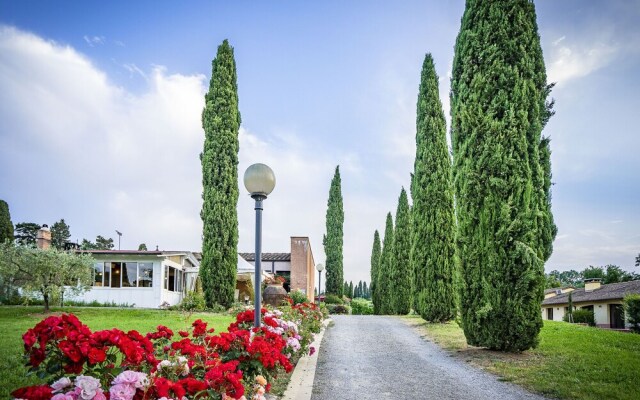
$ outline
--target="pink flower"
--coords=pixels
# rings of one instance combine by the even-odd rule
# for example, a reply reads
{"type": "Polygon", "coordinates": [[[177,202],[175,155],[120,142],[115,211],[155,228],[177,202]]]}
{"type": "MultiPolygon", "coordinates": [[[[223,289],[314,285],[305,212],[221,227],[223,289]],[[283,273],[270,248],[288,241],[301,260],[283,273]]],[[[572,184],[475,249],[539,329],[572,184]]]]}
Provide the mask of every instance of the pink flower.
{"type": "Polygon", "coordinates": [[[109,389],[111,400],[132,400],[135,394],[136,390],[134,386],[130,384],[116,384],[109,389]]]}
{"type": "Polygon", "coordinates": [[[63,377],[52,384],[51,387],[53,390],[54,388],[53,393],[59,392],[64,389],[71,386],[72,384],[71,380],[67,377],[63,377]]]}
{"type": "Polygon", "coordinates": [[[103,392],[100,390],[100,381],[94,377],[81,375],[76,377],[75,382],[76,389],[75,392],[80,400],[94,400],[95,396],[98,391],[103,392]]]}
{"type": "Polygon", "coordinates": [[[309,350],[309,354],[310,356],[314,354],[316,350],[315,347],[311,346],[309,350]]]}
{"type": "Polygon", "coordinates": [[[51,400],[76,400],[76,397],[73,396],[72,392],[66,394],[60,393],[57,394],[52,397],[51,400]]]}
{"type": "Polygon", "coordinates": [[[148,386],[149,381],[147,376],[145,373],[127,370],[119,374],[113,381],[113,385],[120,385],[118,384],[126,385],[130,385],[135,388],[139,388],[142,389],[148,386]]]}

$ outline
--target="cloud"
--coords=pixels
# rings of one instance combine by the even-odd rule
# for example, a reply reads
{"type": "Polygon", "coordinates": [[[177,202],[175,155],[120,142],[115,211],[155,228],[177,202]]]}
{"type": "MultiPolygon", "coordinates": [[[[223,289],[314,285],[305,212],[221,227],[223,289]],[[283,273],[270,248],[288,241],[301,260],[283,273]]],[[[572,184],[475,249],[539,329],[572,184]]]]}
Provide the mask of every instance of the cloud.
{"type": "Polygon", "coordinates": [[[90,47],[94,47],[96,45],[104,45],[106,40],[104,36],[92,36],[84,35],[83,37],[85,41],[90,47]]]}
{"type": "Polygon", "coordinates": [[[614,60],[618,52],[618,47],[605,41],[598,42],[585,45],[567,43],[566,37],[563,36],[552,42],[551,53],[547,66],[548,80],[562,85],[572,80],[584,77],[600,69],[605,67],[614,60]]]}

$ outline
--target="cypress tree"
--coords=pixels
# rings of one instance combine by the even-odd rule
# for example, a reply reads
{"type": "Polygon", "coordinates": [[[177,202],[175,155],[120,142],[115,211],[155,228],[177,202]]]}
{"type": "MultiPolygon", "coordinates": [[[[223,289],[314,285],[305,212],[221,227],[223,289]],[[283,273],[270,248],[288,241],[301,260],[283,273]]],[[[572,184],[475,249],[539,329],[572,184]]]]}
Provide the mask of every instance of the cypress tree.
{"type": "Polygon", "coordinates": [[[423,62],[417,107],[416,154],[412,184],[413,205],[412,232],[413,236],[411,254],[414,273],[413,282],[416,311],[427,321],[442,322],[453,319],[456,312],[454,279],[455,267],[455,224],[452,181],[451,183],[451,163],[446,138],[446,124],[441,102],[439,98],[438,79],[431,54],[427,54],[423,62]]]}
{"type": "Polygon", "coordinates": [[[14,237],[14,228],[12,223],[8,204],[4,200],[0,200],[0,243],[3,243],[7,240],[13,243],[14,237]]]}
{"type": "Polygon", "coordinates": [[[350,298],[354,298],[354,286],[352,281],[349,282],[349,286],[348,297],[350,298]]]}
{"type": "Polygon", "coordinates": [[[550,116],[550,106],[546,99],[551,87],[547,85],[533,2],[525,0],[489,1],[468,0],[456,43],[451,85],[452,141],[454,157],[454,185],[456,193],[457,245],[462,275],[460,293],[462,324],[468,344],[501,350],[520,351],[536,346],[542,322],[540,310],[544,286],[544,262],[550,250],[555,228],[551,217],[549,192],[545,190],[545,167],[541,165],[541,130],[550,116]]]}
{"type": "Polygon", "coordinates": [[[323,241],[326,258],[326,293],[342,296],[343,292],[343,228],[344,220],[343,201],[341,191],[341,180],[338,165],[331,183],[326,216],[326,234],[323,241]]]}
{"type": "Polygon", "coordinates": [[[370,290],[374,308],[374,314],[380,314],[380,303],[376,293],[377,287],[377,280],[380,266],[381,250],[381,244],[379,234],[377,229],[374,234],[374,239],[372,249],[372,254],[370,260],[371,270],[370,268],[371,281],[370,290]]]}
{"type": "Polygon", "coordinates": [[[390,267],[390,285],[391,309],[392,313],[403,315],[409,313],[411,306],[411,266],[410,262],[411,240],[411,231],[409,206],[406,191],[402,188],[397,207],[393,251],[394,252],[393,259],[394,263],[390,267]]]}
{"type": "Polygon", "coordinates": [[[394,263],[394,252],[393,248],[394,244],[394,229],[392,216],[390,212],[388,212],[386,220],[385,233],[383,241],[377,280],[376,287],[376,295],[380,304],[379,309],[379,314],[393,314],[393,309],[391,295],[391,273],[394,263]]]}
{"type": "Polygon", "coordinates": [[[203,207],[201,213],[203,224],[203,249],[200,273],[207,306],[218,304],[229,307],[233,304],[237,266],[238,221],[237,214],[238,190],[238,155],[239,147],[238,136],[241,119],[238,108],[237,79],[233,49],[226,39],[218,48],[216,57],[212,63],[212,74],[209,91],[205,96],[205,107],[202,114],[202,123],[205,134],[204,149],[200,156],[202,165],[203,181],[203,207]]]}

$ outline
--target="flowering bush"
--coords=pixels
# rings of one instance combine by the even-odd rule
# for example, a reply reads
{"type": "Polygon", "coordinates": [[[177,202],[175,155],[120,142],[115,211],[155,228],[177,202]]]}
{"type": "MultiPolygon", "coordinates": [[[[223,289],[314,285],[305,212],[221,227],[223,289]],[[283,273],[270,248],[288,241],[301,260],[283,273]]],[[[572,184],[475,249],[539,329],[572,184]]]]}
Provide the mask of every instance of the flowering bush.
{"type": "Polygon", "coordinates": [[[125,332],[115,329],[93,332],[72,314],[48,317],[22,335],[29,372],[47,380],[49,384],[20,388],[11,393],[15,399],[34,400],[133,400],[156,399],[162,400],[219,399],[244,399],[263,400],[265,392],[271,388],[268,382],[282,372],[290,372],[297,357],[308,351],[313,333],[319,332],[324,315],[315,305],[306,303],[272,310],[261,309],[263,324],[258,328],[253,327],[254,310],[247,310],[239,313],[226,332],[216,334],[201,320],[196,320],[188,331],[179,331],[177,336],[168,327],[158,326],[156,331],[143,335],[135,331],[125,332]]]}

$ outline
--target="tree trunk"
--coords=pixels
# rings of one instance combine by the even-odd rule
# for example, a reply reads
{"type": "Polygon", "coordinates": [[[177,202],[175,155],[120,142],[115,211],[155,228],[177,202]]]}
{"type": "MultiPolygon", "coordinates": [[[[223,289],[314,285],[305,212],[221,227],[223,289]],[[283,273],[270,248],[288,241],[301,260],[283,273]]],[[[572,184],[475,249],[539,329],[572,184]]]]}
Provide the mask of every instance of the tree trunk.
{"type": "Polygon", "coordinates": [[[44,307],[44,312],[47,313],[50,311],[49,306],[49,296],[47,292],[43,291],[44,307]]]}

